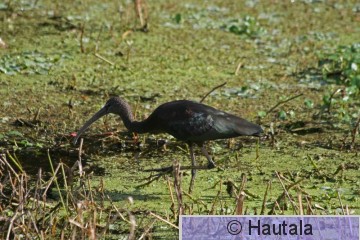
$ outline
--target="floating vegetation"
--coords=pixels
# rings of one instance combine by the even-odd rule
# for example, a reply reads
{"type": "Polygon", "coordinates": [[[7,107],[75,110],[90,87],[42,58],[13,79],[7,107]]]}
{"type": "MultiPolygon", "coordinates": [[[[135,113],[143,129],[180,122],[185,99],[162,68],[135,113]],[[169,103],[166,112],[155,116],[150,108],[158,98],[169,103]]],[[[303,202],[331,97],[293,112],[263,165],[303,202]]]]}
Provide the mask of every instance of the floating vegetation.
{"type": "Polygon", "coordinates": [[[48,74],[51,69],[54,65],[59,65],[65,59],[69,59],[71,56],[64,54],[54,54],[50,55],[36,51],[26,51],[21,53],[13,54],[9,54],[5,55],[0,58],[0,72],[9,75],[21,74],[28,75],[35,74],[44,75],[48,74]]]}
{"type": "Polygon", "coordinates": [[[254,17],[249,16],[245,16],[245,17],[238,19],[233,19],[227,20],[221,28],[229,32],[239,35],[253,38],[258,37],[266,33],[266,31],[259,23],[254,17]]]}
{"type": "Polygon", "coordinates": [[[184,24],[190,24],[193,29],[221,29],[228,32],[247,37],[252,37],[250,38],[258,37],[266,33],[266,30],[260,24],[256,18],[248,15],[242,17],[236,18],[229,18],[224,16],[229,10],[226,8],[220,8],[216,6],[211,6],[204,8],[194,5],[190,4],[186,4],[187,12],[181,13],[177,13],[171,17],[172,22],[166,22],[165,26],[173,28],[182,28],[184,24]]]}
{"type": "Polygon", "coordinates": [[[330,82],[333,81],[337,84],[343,85],[351,87],[358,88],[359,91],[350,91],[352,95],[355,94],[355,95],[359,94],[360,88],[360,43],[356,43],[349,46],[341,46],[337,48],[334,52],[327,52],[320,54],[319,59],[319,65],[322,71],[324,78],[330,82]]]}

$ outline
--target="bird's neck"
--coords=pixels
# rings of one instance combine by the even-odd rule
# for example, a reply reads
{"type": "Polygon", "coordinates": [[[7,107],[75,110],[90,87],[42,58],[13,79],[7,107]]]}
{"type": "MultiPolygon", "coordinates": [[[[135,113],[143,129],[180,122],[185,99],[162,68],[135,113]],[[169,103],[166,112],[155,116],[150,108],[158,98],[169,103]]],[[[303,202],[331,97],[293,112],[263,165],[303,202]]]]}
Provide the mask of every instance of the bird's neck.
{"type": "Polygon", "coordinates": [[[134,121],[134,118],[132,113],[131,108],[128,104],[128,103],[122,100],[118,102],[119,106],[115,109],[117,109],[116,115],[117,113],[121,118],[125,126],[130,132],[143,133],[149,132],[149,128],[146,120],[140,122],[136,121],[134,121]]]}
{"type": "Polygon", "coordinates": [[[126,127],[130,130],[128,131],[139,133],[146,133],[150,131],[146,120],[139,122],[137,121],[133,121],[131,122],[129,127],[126,127]]]}

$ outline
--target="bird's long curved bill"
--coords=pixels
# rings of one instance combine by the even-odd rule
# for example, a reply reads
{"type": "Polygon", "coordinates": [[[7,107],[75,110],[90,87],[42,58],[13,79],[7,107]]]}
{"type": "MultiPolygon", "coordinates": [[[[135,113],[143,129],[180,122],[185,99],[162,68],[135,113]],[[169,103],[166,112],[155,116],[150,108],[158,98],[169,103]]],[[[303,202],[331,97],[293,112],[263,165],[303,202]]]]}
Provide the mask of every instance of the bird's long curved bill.
{"type": "Polygon", "coordinates": [[[80,129],[77,133],[75,138],[73,142],[74,142],[75,145],[77,141],[82,133],[85,132],[86,129],[90,127],[92,123],[93,123],[100,118],[106,115],[107,115],[107,111],[106,111],[105,107],[101,109],[90,118],[80,129]]]}

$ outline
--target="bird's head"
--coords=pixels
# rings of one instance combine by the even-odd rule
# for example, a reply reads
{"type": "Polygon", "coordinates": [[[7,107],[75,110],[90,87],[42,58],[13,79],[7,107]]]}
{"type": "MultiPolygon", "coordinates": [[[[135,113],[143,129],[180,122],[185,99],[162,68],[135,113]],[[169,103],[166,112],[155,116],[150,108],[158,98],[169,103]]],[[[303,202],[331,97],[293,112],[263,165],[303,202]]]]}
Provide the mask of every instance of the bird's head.
{"type": "Polygon", "coordinates": [[[119,97],[111,97],[102,108],[89,119],[80,129],[77,133],[75,139],[74,138],[74,143],[75,145],[77,141],[80,136],[86,129],[90,127],[92,123],[93,123],[102,117],[110,113],[120,115],[121,119],[122,118],[126,125],[128,121],[133,121],[130,107],[124,100],[119,97]]]}
{"type": "Polygon", "coordinates": [[[102,110],[103,113],[101,114],[105,115],[111,113],[115,114],[119,112],[119,108],[121,108],[121,103],[124,102],[120,97],[111,97],[105,104],[103,107],[99,112],[102,110]]]}

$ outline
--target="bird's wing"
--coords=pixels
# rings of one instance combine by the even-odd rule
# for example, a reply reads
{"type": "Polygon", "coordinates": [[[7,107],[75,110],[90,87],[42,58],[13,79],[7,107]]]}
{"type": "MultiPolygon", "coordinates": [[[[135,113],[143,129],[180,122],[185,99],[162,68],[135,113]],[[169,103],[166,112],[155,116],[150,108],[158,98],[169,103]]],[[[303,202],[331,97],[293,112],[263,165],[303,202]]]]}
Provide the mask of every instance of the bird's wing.
{"type": "Polygon", "coordinates": [[[169,122],[169,133],[175,137],[181,140],[189,140],[196,139],[201,136],[213,130],[214,125],[214,121],[211,115],[209,115],[203,112],[195,112],[190,114],[186,117],[169,122]]]}
{"type": "Polygon", "coordinates": [[[190,101],[184,100],[175,101],[166,103],[161,105],[149,116],[148,121],[151,126],[155,126],[152,128],[158,132],[166,132],[172,135],[176,138],[180,140],[187,141],[202,141],[199,137],[214,129],[214,120],[208,110],[210,107],[197,103],[190,101]]]}
{"type": "Polygon", "coordinates": [[[168,132],[178,139],[188,141],[198,141],[200,142],[209,140],[230,138],[240,136],[246,136],[257,135],[262,132],[261,127],[242,118],[211,108],[202,108],[201,110],[197,109],[189,114],[182,114],[183,118],[179,120],[173,119],[173,121],[169,121],[169,130],[168,132]]]}
{"type": "Polygon", "coordinates": [[[244,135],[252,135],[262,132],[261,127],[246,120],[233,115],[199,103],[183,100],[166,103],[158,107],[147,120],[149,124],[158,132],[166,132],[172,135],[176,138],[180,140],[186,141],[201,142],[209,140],[228,138],[244,135]]]}

